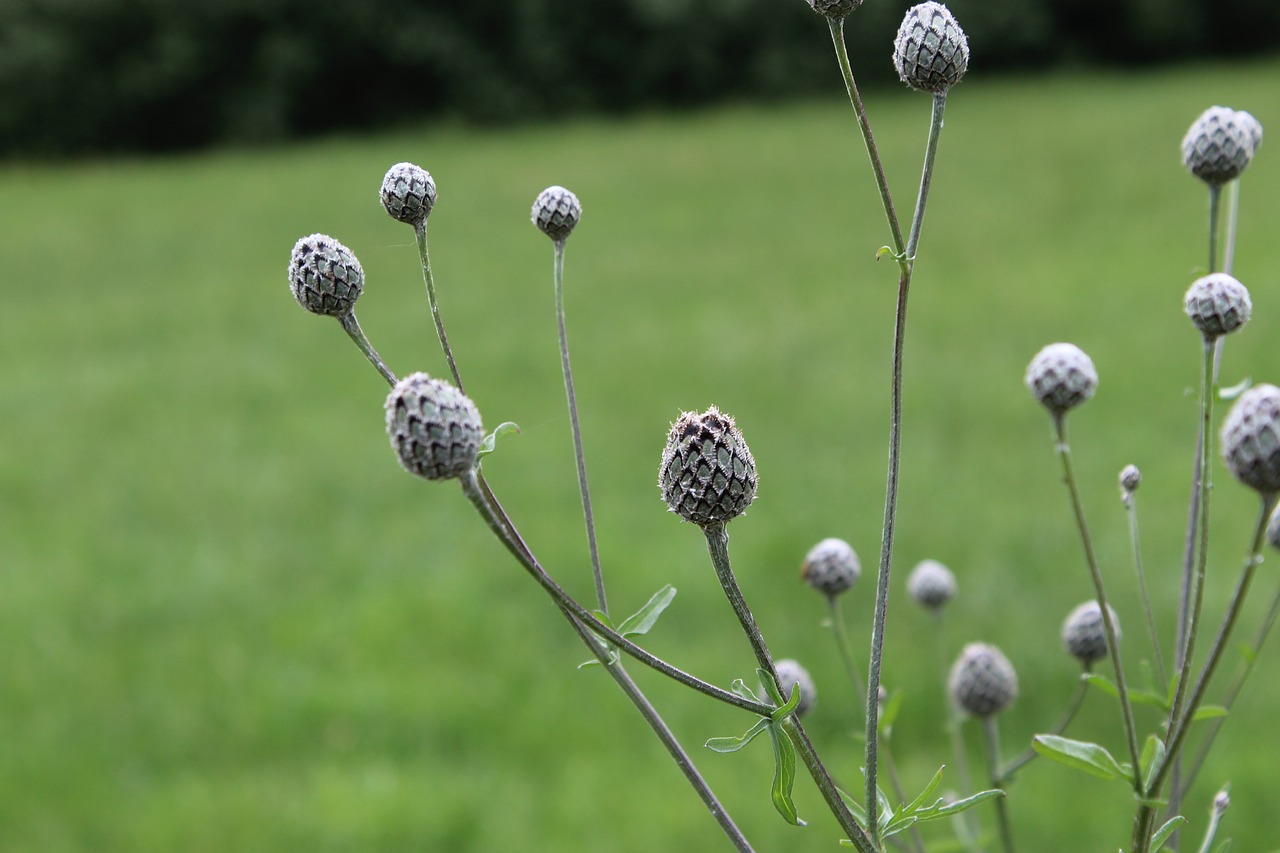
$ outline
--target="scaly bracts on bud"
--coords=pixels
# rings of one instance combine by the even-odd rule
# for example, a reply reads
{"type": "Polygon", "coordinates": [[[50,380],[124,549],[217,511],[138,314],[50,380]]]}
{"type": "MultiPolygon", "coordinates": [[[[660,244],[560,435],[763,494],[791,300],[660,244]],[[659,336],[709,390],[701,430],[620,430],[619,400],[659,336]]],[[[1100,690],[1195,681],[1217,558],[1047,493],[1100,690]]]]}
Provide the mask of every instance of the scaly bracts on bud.
{"type": "Polygon", "coordinates": [[[859,578],[861,573],[860,563],[856,554],[848,542],[837,538],[828,538],[821,541],[808,552],[802,565],[801,574],[804,581],[813,588],[829,596],[837,596],[851,588],[859,578]]]}
{"type": "Polygon", "coordinates": [[[387,434],[401,464],[409,472],[430,480],[446,479],[461,476],[474,467],[484,434],[480,415],[474,403],[453,385],[419,372],[405,377],[398,382],[388,396],[385,405],[387,434]]]}
{"type": "Polygon", "coordinates": [[[1261,384],[1244,392],[1235,403],[1224,422],[1221,432],[1222,454],[1232,474],[1244,484],[1265,495],[1273,495],[1280,492],[1280,388],[1269,384],[1261,384]]]}
{"type": "Polygon", "coordinates": [[[819,14],[833,21],[841,20],[862,4],[863,0],[807,0],[810,7],[819,14]]]}
{"type": "Polygon", "coordinates": [[[1219,272],[1207,275],[1196,280],[1187,291],[1184,302],[1186,314],[1203,335],[1206,341],[1211,341],[1220,336],[1231,333],[1244,325],[1250,317],[1252,306],[1248,290],[1237,279],[1226,273],[1219,272]]]}
{"type": "Polygon", "coordinates": [[[1091,397],[1096,389],[1098,378],[1094,365],[1087,355],[1075,345],[1067,343],[1055,343],[1041,349],[1028,366],[1025,376],[1026,385],[1037,399],[1055,415],[1060,416],[1091,397]]]}
{"type": "Polygon", "coordinates": [[[385,173],[379,192],[382,205],[389,215],[398,221],[417,226],[424,222],[429,215],[436,201],[437,195],[435,182],[427,171],[411,163],[403,162],[394,165],[385,173]]]}
{"type": "Polygon", "coordinates": [[[914,601],[932,611],[938,611],[954,597],[957,591],[956,580],[953,573],[943,564],[934,560],[924,560],[917,564],[908,577],[907,585],[908,593],[914,601]]]}
{"type": "Polygon", "coordinates": [[[567,239],[582,216],[582,207],[575,194],[561,186],[552,186],[542,191],[535,200],[531,210],[531,220],[536,227],[553,240],[558,242],[567,239]]]}
{"type": "Polygon", "coordinates": [[[725,523],[742,514],[755,498],[758,483],[755,462],[746,443],[731,417],[713,406],[704,413],[684,412],[672,426],[661,460],[659,482],[663,498],[672,512],[700,526],[725,523]]]}
{"type": "Polygon", "coordinates": [[[1195,176],[1211,186],[1219,186],[1239,176],[1248,165],[1261,139],[1261,125],[1251,115],[1220,106],[1213,106],[1203,112],[1193,123],[1184,137],[1181,147],[1184,165],[1195,176]]]}
{"type": "Polygon", "coordinates": [[[1017,695],[1018,687],[1016,674],[1012,665],[1002,652],[994,646],[982,643],[971,643],[965,647],[950,671],[948,686],[950,696],[956,707],[977,718],[986,718],[998,713],[1007,707],[1017,695]]]}
{"type": "Polygon", "coordinates": [[[291,253],[288,271],[289,288],[297,302],[309,312],[327,316],[342,317],[350,313],[363,289],[364,273],[358,260],[348,248],[328,235],[312,234],[297,241],[291,253]]]}
{"type": "Polygon", "coordinates": [[[940,3],[931,0],[908,9],[895,38],[893,61],[901,80],[911,88],[936,94],[945,92],[961,80],[968,67],[969,48],[965,34],[948,8],[940,3]]]}
{"type": "Polygon", "coordinates": [[[1119,480],[1122,492],[1129,496],[1139,488],[1141,481],[1141,473],[1137,466],[1131,464],[1126,466],[1120,471],[1119,480]]]}
{"type": "MultiPolygon", "coordinates": [[[[1096,600],[1083,603],[1072,610],[1064,621],[1061,633],[1063,644],[1069,654],[1087,666],[1108,655],[1107,637],[1100,607],[1096,600]]],[[[1121,631],[1118,617],[1114,610],[1108,605],[1111,620],[1118,642],[1121,638],[1121,631]]]]}

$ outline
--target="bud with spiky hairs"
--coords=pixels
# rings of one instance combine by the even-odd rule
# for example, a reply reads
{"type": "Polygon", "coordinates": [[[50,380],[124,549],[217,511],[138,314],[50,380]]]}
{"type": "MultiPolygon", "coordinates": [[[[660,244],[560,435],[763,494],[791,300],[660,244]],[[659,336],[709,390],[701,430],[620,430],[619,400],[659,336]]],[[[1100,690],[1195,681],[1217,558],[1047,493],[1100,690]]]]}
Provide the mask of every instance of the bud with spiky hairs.
{"type": "Polygon", "coordinates": [[[1203,335],[1207,342],[1239,329],[1248,321],[1252,308],[1249,292],[1237,279],[1226,273],[1218,272],[1198,278],[1187,291],[1184,302],[1186,314],[1203,335]]]}
{"type": "Polygon", "coordinates": [[[948,682],[949,694],[956,707],[976,717],[987,718],[1005,709],[1017,697],[1018,685],[1016,673],[1012,665],[1002,652],[994,646],[982,643],[971,643],[965,647],[951,669],[948,682]]]}
{"type": "Polygon", "coordinates": [[[816,686],[809,672],[794,659],[782,659],[774,662],[780,691],[784,700],[789,700],[795,687],[799,687],[799,702],[794,712],[797,717],[803,717],[813,708],[817,700],[816,686]]]}
{"type": "Polygon", "coordinates": [[[317,233],[299,239],[292,249],[288,271],[290,289],[297,302],[310,313],[341,318],[350,313],[362,291],[364,282],[363,270],[357,258],[346,246],[329,236],[317,233]]]}
{"type": "Polygon", "coordinates": [[[758,482],[755,462],[746,443],[731,417],[713,406],[704,413],[687,412],[682,414],[671,427],[660,465],[659,482],[663,498],[671,510],[686,520],[703,527],[727,522],[742,514],[755,498],[758,482]]]}
{"type": "Polygon", "coordinates": [[[855,552],[848,542],[838,538],[828,538],[821,541],[808,552],[802,565],[801,574],[804,581],[810,586],[828,596],[837,596],[851,588],[859,578],[861,573],[860,563],[855,552]]]}
{"type": "Polygon", "coordinates": [[[536,227],[554,241],[560,242],[566,240],[582,216],[582,207],[575,194],[561,186],[552,186],[540,192],[533,205],[531,211],[531,220],[536,227]]]}
{"type": "Polygon", "coordinates": [[[1267,496],[1280,493],[1280,388],[1269,384],[1261,384],[1251,388],[1240,395],[1226,418],[1221,431],[1222,454],[1232,474],[1244,484],[1267,496]]]}
{"type": "Polygon", "coordinates": [[[380,189],[380,199],[384,208],[390,216],[398,221],[417,226],[421,225],[429,215],[436,201],[437,195],[435,182],[427,171],[412,163],[402,162],[394,165],[385,173],[380,189]]]}
{"type": "Polygon", "coordinates": [[[863,0],[806,0],[815,12],[831,20],[841,20],[849,15],[853,11],[862,4],[863,0]]]}
{"type": "Polygon", "coordinates": [[[1123,493],[1130,495],[1137,490],[1141,482],[1141,473],[1137,466],[1131,464],[1125,466],[1120,473],[1119,478],[1120,485],[1123,493]]]}
{"type": "Polygon", "coordinates": [[[438,480],[462,476],[474,468],[484,436],[480,415],[474,403],[453,385],[419,372],[406,376],[397,383],[388,396],[385,405],[387,434],[401,464],[408,471],[429,480],[438,480]]]}
{"type": "MultiPolygon", "coordinates": [[[[1107,638],[1101,608],[1096,600],[1083,603],[1072,610],[1063,623],[1061,635],[1064,646],[1069,654],[1086,666],[1106,656],[1108,652],[1107,638]]],[[[1117,642],[1121,637],[1121,631],[1117,613],[1108,605],[1111,622],[1116,634],[1117,642]]]]}
{"type": "Polygon", "coordinates": [[[912,599],[922,606],[936,613],[955,596],[957,589],[955,576],[946,566],[935,560],[926,559],[917,564],[908,577],[907,585],[908,593],[912,599]]]}
{"type": "Polygon", "coordinates": [[[1025,374],[1026,385],[1038,400],[1055,415],[1060,416],[1091,397],[1096,389],[1098,378],[1096,370],[1091,360],[1082,350],[1070,343],[1054,343],[1041,349],[1030,363],[1025,374]]]}
{"type": "MultiPolygon", "coordinates": [[[[1220,186],[1239,176],[1248,165],[1256,149],[1255,134],[1260,128],[1255,119],[1251,122],[1232,109],[1220,106],[1213,106],[1206,110],[1192,123],[1181,144],[1184,165],[1195,176],[1211,186],[1220,186]]],[[[1257,137],[1260,143],[1260,132],[1257,137]]]]}
{"type": "Polygon", "coordinates": [[[960,81],[967,69],[969,58],[969,48],[965,34],[947,7],[931,0],[909,8],[896,35],[893,56],[894,63],[901,80],[911,88],[936,94],[943,93],[960,81]]]}

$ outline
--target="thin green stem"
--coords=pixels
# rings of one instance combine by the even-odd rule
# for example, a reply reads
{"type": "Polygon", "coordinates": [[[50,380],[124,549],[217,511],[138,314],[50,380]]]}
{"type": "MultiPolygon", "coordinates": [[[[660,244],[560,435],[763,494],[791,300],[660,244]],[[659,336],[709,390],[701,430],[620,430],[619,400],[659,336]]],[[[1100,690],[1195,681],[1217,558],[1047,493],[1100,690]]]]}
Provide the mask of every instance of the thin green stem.
{"type": "Polygon", "coordinates": [[[1167,675],[1160,643],[1146,582],[1141,547],[1136,501],[1136,494],[1127,491],[1123,499],[1126,512],[1130,536],[1131,549],[1140,596],[1156,669],[1156,676],[1160,685],[1167,685],[1167,675]]]}
{"type": "Polygon", "coordinates": [[[1211,273],[1217,271],[1219,218],[1221,194],[1221,185],[1209,185],[1209,216],[1208,269],[1211,273]]]}
{"type": "Polygon", "coordinates": [[[1230,803],[1225,788],[1216,795],[1210,810],[1210,817],[1203,840],[1199,848],[1199,853],[1209,853],[1215,840],[1221,819],[1230,803]]]}
{"type": "Polygon", "coordinates": [[[921,233],[928,193],[930,188],[937,148],[943,124],[943,118],[947,97],[947,91],[934,94],[929,132],[920,185],[906,250],[908,259],[914,264],[921,233]]]}
{"type": "Polygon", "coordinates": [[[813,779],[829,809],[860,853],[880,853],[880,849],[857,823],[800,722],[793,713],[783,721],[783,725],[797,747],[799,755],[813,779]]]}
{"type": "Polygon", "coordinates": [[[353,310],[339,318],[340,325],[383,378],[392,386],[396,384],[397,378],[385,364],[363,332],[353,310]]]}
{"type": "MultiPolygon", "coordinates": [[[[1056,736],[1061,735],[1073,720],[1081,707],[1090,685],[1088,681],[1081,677],[1067,707],[1049,733],[1056,736]]],[[[1009,782],[1019,770],[1040,755],[1032,748],[1028,748],[1010,763],[1000,768],[998,777],[1001,784],[1009,782]]]]}
{"type": "Polygon", "coordinates": [[[451,348],[449,344],[440,312],[430,264],[427,237],[427,222],[424,218],[415,228],[416,241],[420,258],[423,276],[433,320],[440,343],[456,386],[465,394],[465,389],[451,348]]]}
{"type": "MultiPolygon", "coordinates": [[[[943,707],[947,708],[946,730],[949,738],[959,791],[962,798],[975,793],[969,772],[967,752],[962,734],[962,717],[947,694],[946,686],[948,679],[949,664],[942,629],[942,618],[940,609],[932,612],[935,629],[935,655],[939,672],[938,684],[943,686],[943,707]]],[[[961,830],[960,841],[970,853],[975,853],[981,849],[976,840],[979,834],[979,829],[974,822],[975,816],[971,809],[958,815],[954,819],[961,830]]]]}
{"type": "MultiPolygon", "coordinates": [[[[1000,775],[999,741],[997,720],[994,715],[981,719],[986,747],[987,762],[991,787],[1003,791],[1004,785],[1000,775]]],[[[999,796],[994,799],[997,814],[998,826],[1004,853],[1014,853],[1015,849],[1007,805],[1007,796],[999,796]]]]}
{"type": "Polygon", "coordinates": [[[1238,177],[1228,184],[1227,216],[1225,226],[1225,243],[1221,267],[1221,271],[1231,275],[1233,269],[1239,210],[1240,181],[1238,177]]]}

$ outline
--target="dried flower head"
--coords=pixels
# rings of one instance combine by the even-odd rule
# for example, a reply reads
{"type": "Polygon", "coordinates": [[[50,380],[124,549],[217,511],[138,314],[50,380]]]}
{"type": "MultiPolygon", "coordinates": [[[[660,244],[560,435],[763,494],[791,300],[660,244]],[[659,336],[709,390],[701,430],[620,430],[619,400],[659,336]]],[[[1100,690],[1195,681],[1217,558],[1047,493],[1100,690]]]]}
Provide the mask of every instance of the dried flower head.
{"type": "Polygon", "coordinates": [[[1185,296],[1185,312],[1208,342],[1237,330],[1248,321],[1252,308],[1249,292],[1237,279],[1226,273],[1219,272],[1206,275],[1193,282],[1185,296]]]}
{"type": "Polygon", "coordinates": [[[1232,474],[1243,483],[1265,495],[1280,493],[1280,388],[1269,384],[1261,384],[1251,388],[1240,395],[1226,418],[1221,431],[1222,454],[1232,474]]]}
{"type": "Polygon", "coordinates": [[[403,162],[394,165],[385,173],[380,189],[380,200],[387,213],[396,220],[416,226],[425,221],[435,204],[437,196],[435,181],[427,171],[412,163],[403,162]]]}
{"type": "Polygon", "coordinates": [[[806,0],[811,8],[816,12],[832,20],[841,20],[862,4],[863,0],[806,0]]]}
{"type": "Polygon", "coordinates": [[[969,58],[969,48],[965,34],[947,7],[931,0],[909,8],[905,15],[896,36],[893,54],[893,60],[901,80],[911,88],[936,94],[944,92],[960,81],[967,69],[969,58]]]}
{"type": "MultiPolygon", "coordinates": [[[[1061,634],[1064,645],[1068,653],[1087,666],[1108,654],[1107,638],[1101,609],[1097,601],[1088,601],[1074,608],[1064,621],[1061,634]]],[[[1118,642],[1121,638],[1121,630],[1118,617],[1114,610],[1108,604],[1109,614],[1118,642]]]]}
{"type": "Polygon", "coordinates": [[[409,472],[430,480],[446,479],[461,476],[474,467],[484,436],[480,414],[472,401],[453,385],[418,371],[401,379],[386,398],[385,406],[387,434],[401,464],[409,472]]]}
{"type": "Polygon", "coordinates": [[[1241,113],[1227,107],[1213,106],[1203,112],[1193,123],[1184,137],[1181,147],[1184,165],[1193,175],[1212,186],[1219,186],[1239,176],[1248,165],[1256,149],[1255,132],[1260,143],[1260,126],[1252,116],[1244,120],[1241,113]]]}
{"type": "Polygon", "coordinates": [[[663,497],[671,511],[700,526],[725,523],[742,514],[755,498],[758,482],[755,462],[746,443],[731,417],[713,406],[704,413],[687,412],[682,414],[671,427],[660,465],[659,482],[663,497]]]}
{"type": "Polygon", "coordinates": [[[315,314],[342,317],[350,313],[363,289],[364,275],[359,261],[347,247],[327,235],[317,233],[299,239],[292,249],[288,271],[290,289],[294,297],[303,308],[315,314]]]}
{"type": "Polygon", "coordinates": [[[808,671],[796,661],[792,659],[782,659],[775,662],[775,668],[778,679],[778,684],[784,700],[789,700],[794,687],[799,687],[799,702],[795,710],[796,717],[803,717],[813,708],[817,700],[816,688],[813,680],[808,671]]]}
{"type": "Polygon", "coordinates": [[[1141,482],[1141,474],[1137,466],[1131,464],[1125,466],[1120,473],[1119,478],[1120,485],[1123,493],[1130,495],[1137,490],[1141,482]]]}
{"type": "Polygon", "coordinates": [[[1070,343],[1053,343],[1041,349],[1029,364],[1025,376],[1026,385],[1043,405],[1056,415],[1061,415],[1088,399],[1094,394],[1098,381],[1097,372],[1091,360],[1082,350],[1070,343]]]}
{"type": "Polygon", "coordinates": [[[982,643],[971,643],[964,648],[960,656],[951,668],[948,684],[949,694],[954,704],[960,709],[976,717],[983,718],[997,714],[1008,706],[1018,694],[1017,676],[1012,665],[1000,650],[994,646],[982,643]]]}
{"type": "Polygon", "coordinates": [[[803,580],[811,587],[829,596],[836,596],[850,589],[860,577],[861,569],[857,555],[849,543],[839,538],[826,538],[809,550],[803,562],[801,572],[803,580]]]}
{"type": "Polygon", "coordinates": [[[541,231],[555,241],[563,241],[568,237],[582,216],[582,207],[575,194],[560,186],[551,186],[540,193],[532,206],[531,215],[532,222],[541,231]]]}
{"type": "Polygon", "coordinates": [[[907,585],[908,593],[914,601],[931,610],[938,611],[955,596],[957,589],[955,576],[946,566],[937,561],[926,559],[917,564],[908,577],[907,585]]]}

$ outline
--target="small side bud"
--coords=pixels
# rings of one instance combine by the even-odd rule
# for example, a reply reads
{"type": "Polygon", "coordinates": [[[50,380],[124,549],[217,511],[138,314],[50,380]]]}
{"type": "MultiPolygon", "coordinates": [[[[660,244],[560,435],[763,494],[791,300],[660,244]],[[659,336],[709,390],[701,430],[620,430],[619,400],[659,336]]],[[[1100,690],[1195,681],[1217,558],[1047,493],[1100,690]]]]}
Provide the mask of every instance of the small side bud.
{"type": "Polygon", "coordinates": [[[1211,186],[1220,186],[1239,176],[1248,165],[1256,149],[1255,134],[1258,144],[1261,139],[1260,126],[1252,116],[1243,120],[1241,114],[1227,107],[1213,106],[1206,110],[1194,121],[1184,137],[1181,147],[1184,166],[1195,176],[1211,186]]]}
{"type": "Polygon", "coordinates": [[[969,58],[969,48],[965,34],[950,11],[940,3],[929,0],[909,9],[905,15],[896,36],[892,59],[902,82],[914,89],[938,94],[946,91],[960,81],[967,69],[969,58]]]}
{"type": "Polygon", "coordinates": [[[474,467],[484,436],[480,415],[474,403],[453,385],[420,372],[407,375],[395,385],[385,401],[386,427],[392,447],[405,470],[430,481],[462,476],[474,467]]]}
{"type": "Polygon", "coordinates": [[[1025,376],[1025,383],[1036,398],[1055,415],[1061,415],[1092,397],[1097,387],[1098,379],[1096,370],[1091,360],[1082,350],[1070,343],[1054,343],[1041,349],[1028,366],[1025,376]]]}
{"type": "Polygon", "coordinates": [[[907,585],[908,593],[912,599],[922,606],[936,613],[954,597],[957,591],[955,575],[943,564],[934,560],[924,560],[917,564],[908,577],[907,585]]]}
{"type": "Polygon", "coordinates": [[[948,684],[949,694],[956,707],[975,717],[986,718],[998,713],[1006,708],[1017,697],[1018,687],[1016,673],[1012,665],[1002,652],[994,646],[982,643],[971,643],[965,647],[951,669],[948,684]]]}
{"type": "Polygon", "coordinates": [[[361,265],[353,253],[344,245],[327,235],[316,233],[298,240],[292,250],[288,270],[289,285],[294,298],[303,308],[312,313],[340,318],[350,313],[363,289],[364,275],[361,265]]]}
{"type": "MultiPolygon", "coordinates": [[[[1061,635],[1064,646],[1068,653],[1086,666],[1108,655],[1107,637],[1100,607],[1096,600],[1083,603],[1072,610],[1063,623],[1061,635]]],[[[1117,641],[1121,640],[1121,631],[1118,617],[1114,610],[1108,606],[1111,621],[1116,633],[1117,641]]]]}
{"type": "Polygon", "coordinates": [[[398,221],[417,226],[424,222],[429,215],[436,201],[437,195],[435,182],[427,171],[411,163],[403,162],[394,165],[385,173],[380,189],[380,200],[387,213],[398,221]]]}
{"type": "Polygon", "coordinates": [[[1222,427],[1221,436],[1222,455],[1233,476],[1244,484],[1264,495],[1273,495],[1280,491],[1280,388],[1269,384],[1261,384],[1251,388],[1240,395],[1230,411],[1222,427]]]}
{"type": "Polygon", "coordinates": [[[1141,481],[1141,474],[1137,466],[1131,464],[1125,466],[1120,473],[1119,477],[1120,487],[1125,496],[1131,495],[1139,488],[1141,481]]]}
{"type": "Polygon", "coordinates": [[[703,413],[684,412],[672,426],[661,458],[659,481],[662,496],[671,511],[699,526],[725,523],[742,514],[755,498],[758,482],[755,462],[743,437],[731,417],[713,406],[703,413]]]}
{"type": "Polygon", "coordinates": [[[1184,301],[1186,314],[1201,332],[1207,342],[1241,328],[1250,318],[1252,307],[1249,291],[1233,276],[1220,272],[1210,274],[1197,279],[1187,291],[1184,301]]]}
{"type": "Polygon", "coordinates": [[[842,594],[852,587],[860,577],[861,571],[860,563],[856,554],[848,542],[837,538],[828,538],[821,541],[808,552],[802,565],[801,574],[804,581],[810,586],[820,592],[832,597],[842,594]]]}
{"type": "Polygon", "coordinates": [[[536,227],[554,241],[563,241],[569,236],[580,219],[582,214],[581,204],[574,193],[560,186],[552,186],[542,191],[535,200],[531,212],[531,220],[536,227]]]}
{"type": "Polygon", "coordinates": [[[809,672],[794,659],[782,659],[775,662],[778,684],[784,700],[789,700],[794,687],[799,686],[799,702],[794,712],[797,717],[803,717],[811,711],[817,700],[816,686],[809,672]]]}

